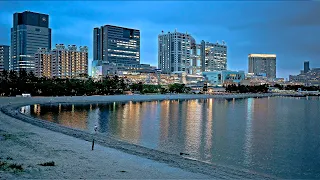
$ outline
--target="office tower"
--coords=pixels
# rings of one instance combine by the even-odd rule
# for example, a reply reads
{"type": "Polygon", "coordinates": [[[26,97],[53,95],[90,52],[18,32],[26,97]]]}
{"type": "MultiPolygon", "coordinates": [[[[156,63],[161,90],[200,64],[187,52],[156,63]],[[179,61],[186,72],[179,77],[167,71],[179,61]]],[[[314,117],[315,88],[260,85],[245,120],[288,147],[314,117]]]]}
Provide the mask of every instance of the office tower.
{"type": "Polygon", "coordinates": [[[249,62],[248,73],[253,73],[256,75],[264,75],[269,78],[276,78],[276,55],[274,54],[249,54],[248,57],[249,62]]]}
{"type": "Polygon", "coordinates": [[[158,35],[158,68],[164,73],[169,73],[177,71],[183,71],[188,74],[192,74],[192,71],[195,61],[193,58],[193,54],[195,54],[196,50],[196,43],[194,38],[190,35],[186,33],[181,33],[176,31],[172,33],[169,32],[165,35],[162,30],[162,34],[158,35]]]}
{"type": "Polygon", "coordinates": [[[7,70],[8,72],[9,68],[10,52],[10,46],[4,45],[0,45],[0,71],[7,70]]]}
{"type": "Polygon", "coordinates": [[[20,69],[24,69],[28,71],[35,71],[35,63],[34,56],[38,49],[39,48],[44,48],[51,49],[51,30],[49,27],[49,16],[45,14],[36,13],[34,12],[26,11],[21,13],[14,13],[13,18],[13,28],[11,28],[11,65],[13,70],[19,71],[20,69]]]}
{"type": "Polygon", "coordinates": [[[57,44],[55,49],[48,51],[44,48],[39,48],[37,53],[35,54],[37,65],[37,69],[36,74],[38,77],[59,78],[76,78],[83,77],[88,74],[88,48],[85,46],[78,49],[76,45],[70,45],[66,48],[64,44],[57,44]]]}
{"type": "Polygon", "coordinates": [[[135,65],[140,64],[140,32],[139,30],[109,25],[99,27],[101,28],[94,28],[93,45],[93,56],[94,60],[99,60],[103,61],[107,63],[113,63],[117,65],[135,65]]]}
{"type": "Polygon", "coordinates": [[[304,71],[302,72],[306,73],[310,70],[309,65],[309,61],[304,61],[304,71]]]}
{"type": "Polygon", "coordinates": [[[201,70],[202,72],[209,71],[213,71],[218,70],[218,71],[227,69],[227,47],[225,43],[223,42],[221,43],[223,44],[206,42],[202,40],[200,46],[200,56],[201,70]]]}

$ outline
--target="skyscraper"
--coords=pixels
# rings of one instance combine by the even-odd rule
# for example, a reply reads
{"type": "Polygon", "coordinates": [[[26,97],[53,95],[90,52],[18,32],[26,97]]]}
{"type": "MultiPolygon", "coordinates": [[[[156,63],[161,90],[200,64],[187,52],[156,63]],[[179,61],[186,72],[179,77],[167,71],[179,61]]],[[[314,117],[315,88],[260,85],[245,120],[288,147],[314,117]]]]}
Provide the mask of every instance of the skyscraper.
{"type": "Polygon", "coordinates": [[[28,71],[35,71],[35,63],[34,56],[38,49],[39,48],[44,48],[51,49],[51,30],[49,27],[49,15],[43,14],[27,11],[20,13],[14,13],[13,18],[13,28],[11,28],[11,65],[13,70],[19,71],[20,69],[24,69],[28,71]]]}
{"type": "Polygon", "coordinates": [[[34,72],[37,77],[44,77],[51,78],[52,72],[52,54],[49,49],[43,48],[39,48],[37,53],[35,55],[35,67],[36,67],[34,72]]]}
{"type": "Polygon", "coordinates": [[[0,71],[7,70],[8,72],[9,68],[9,61],[10,57],[9,59],[10,55],[9,56],[10,52],[10,46],[4,45],[0,45],[0,71]]]}
{"type": "Polygon", "coordinates": [[[216,43],[211,43],[203,41],[201,41],[201,44],[197,46],[200,47],[200,54],[201,70],[202,72],[209,71],[213,71],[218,70],[218,71],[227,69],[227,47],[224,42],[222,44],[216,43]]]}
{"type": "Polygon", "coordinates": [[[274,54],[249,54],[248,57],[249,64],[248,69],[248,73],[253,73],[256,75],[264,75],[269,78],[276,78],[276,55],[274,54]]]}
{"type": "Polygon", "coordinates": [[[93,56],[94,60],[98,60],[103,61],[107,63],[113,63],[117,65],[135,65],[140,64],[140,32],[139,30],[109,25],[106,25],[99,28],[94,28],[93,43],[93,56]]]}
{"type": "Polygon", "coordinates": [[[310,69],[309,65],[309,61],[304,61],[304,73],[307,73],[310,69]]]}
{"type": "Polygon", "coordinates": [[[45,48],[39,48],[37,53],[35,54],[36,64],[36,76],[40,77],[55,78],[53,77],[60,78],[76,78],[81,77],[88,73],[88,50],[87,46],[80,47],[79,49],[74,45],[70,45],[66,48],[64,44],[57,44],[55,49],[49,51],[45,48]]]}
{"type": "Polygon", "coordinates": [[[189,74],[191,74],[194,66],[196,66],[194,56],[192,56],[196,54],[196,43],[194,38],[190,35],[186,33],[181,33],[176,31],[172,33],[169,32],[165,35],[162,30],[162,34],[158,35],[158,67],[165,73],[169,73],[177,71],[183,71],[189,74]]]}

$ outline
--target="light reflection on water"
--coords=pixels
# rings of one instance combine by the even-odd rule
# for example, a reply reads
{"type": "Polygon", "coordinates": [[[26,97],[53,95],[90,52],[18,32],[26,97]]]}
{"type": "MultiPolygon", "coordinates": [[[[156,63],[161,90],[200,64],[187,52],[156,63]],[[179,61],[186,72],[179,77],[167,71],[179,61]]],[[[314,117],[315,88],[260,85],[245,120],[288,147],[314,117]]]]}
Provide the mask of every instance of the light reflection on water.
{"type": "Polygon", "coordinates": [[[320,178],[320,127],[320,103],[319,98],[290,98],[275,97],[271,98],[218,100],[220,99],[194,100],[171,100],[144,102],[113,103],[105,104],[71,105],[60,104],[54,105],[36,105],[24,107],[20,110],[27,114],[43,119],[70,127],[87,130],[92,132],[95,124],[97,124],[101,133],[107,133],[117,138],[147,147],[178,154],[182,152],[190,154],[190,157],[204,161],[244,168],[273,175],[284,178],[320,178]]]}

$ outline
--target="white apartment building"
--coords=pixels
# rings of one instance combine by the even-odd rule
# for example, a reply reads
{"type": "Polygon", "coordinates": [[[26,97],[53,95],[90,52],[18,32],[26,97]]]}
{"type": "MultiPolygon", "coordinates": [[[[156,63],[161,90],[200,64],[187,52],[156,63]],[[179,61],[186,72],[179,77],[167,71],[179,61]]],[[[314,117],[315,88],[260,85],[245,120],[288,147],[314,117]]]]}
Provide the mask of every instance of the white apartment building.
{"type": "Polygon", "coordinates": [[[223,44],[206,42],[202,40],[200,45],[199,43],[198,47],[200,48],[200,53],[201,71],[204,72],[213,71],[217,71],[226,70],[227,68],[227,47],[225,43],[223,42],[221,43],[223,44]]]}
{"type": "Polygon", "coordinates": [[[164,34],[162,30],[162,34],[158,35],[158,66],[162,71],[164,73],[169,73],[178,71],[182,71],[188,74],[192,74],[193,66],[196,66],[195,62],[196,62],[194,54],[196,54],[196,47],[195,40],[192,36],[187,33],[181,33],[176,31],[171,33],[164,34]]]}

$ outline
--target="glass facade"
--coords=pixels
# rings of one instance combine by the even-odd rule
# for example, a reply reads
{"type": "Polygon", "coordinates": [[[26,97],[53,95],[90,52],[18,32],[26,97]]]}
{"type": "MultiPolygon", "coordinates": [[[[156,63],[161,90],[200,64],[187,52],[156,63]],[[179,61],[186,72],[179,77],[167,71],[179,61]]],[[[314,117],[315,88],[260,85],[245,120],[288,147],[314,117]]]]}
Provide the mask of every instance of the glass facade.
{"type": "Polygon", "coordinates": [[[92,73],[92,77],[94,78],[98,78],[103,76],[102,69],[102,65],[101,61],[97,60],[93,60],[92,63],[92,67],[91,69],[92,73]]]}
{"type": "Polygon", "coordinates": [[[15,13],[13,16],[13,28],[11,28],[11,60],[10,64],[12,69],[18,71],[21,69],[24,69],[28,71],[35,71],[36,64],[34,56],[37,52],[39,48],[44,48],[51,49],[51,30],[49,27],[49,16],[45,14],[36,13],[27,11],[20,13],[15,13]]]}
{"type": "Polygon", "coordinates": [[[235,71],[224,70],[220,71],[216,71],[204,72],[202,74],[209,83],[210,85],[217,86],[221,86],[228,83],[238,84],[239,83],[243,80],[245,79],[245,75],[244,71],[235,71]]]}
{"type": "Polygon", "coordinates": [[[140,32],[139,30],[109,25],[105,25],[100,28],[94,28],[93,47],[94,47],[93,51],[94,59],[103,61],[109,63],[114,63],[117,65],[136,65],[140,64],[140,32]]]}

